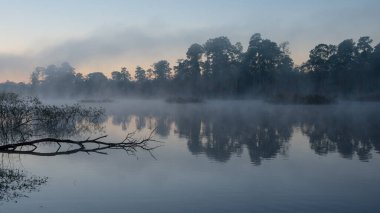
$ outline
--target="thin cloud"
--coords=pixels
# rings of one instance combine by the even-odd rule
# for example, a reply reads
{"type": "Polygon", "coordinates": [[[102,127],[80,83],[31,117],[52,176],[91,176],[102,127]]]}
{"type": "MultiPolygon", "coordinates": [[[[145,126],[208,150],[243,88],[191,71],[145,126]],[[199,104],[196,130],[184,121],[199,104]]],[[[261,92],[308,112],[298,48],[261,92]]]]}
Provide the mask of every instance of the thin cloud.
{"type": "MultiPolygon", "coordinates": [[[[154,29],[148,32],[137,28],[127,28],[123,30],[118,30],[106,28],[95,31],[88,36],[84,38],[71,39],[57,45],[46,48],[37,53],[21,55],[0,55],[0,71],[3,75],[2,80],[12,79],[27,81],[30,73],[38,66],[45,66],[49,64],[58,64],[66,61],[70,63],[75,67],[80,67],[91,66],[91,64],[98,64],[104,61],[104,64],[110,64],[114,60],[119,60],[125,57],[125,63],[129,63],[134,64],[134,61],[153,60],[148,63],[153,63],[154,60],[180,58],[184,56],[187,48],[193,43],[197,42],[201,43],[214,36],[222,34],[216,33],[223,31],[231,32],[231,30],[222,29],[202,29],[189,31],[167,32],[167,29],[154,29]]],[[[111,70],[99,70],[108,72],[111,70]]]]}

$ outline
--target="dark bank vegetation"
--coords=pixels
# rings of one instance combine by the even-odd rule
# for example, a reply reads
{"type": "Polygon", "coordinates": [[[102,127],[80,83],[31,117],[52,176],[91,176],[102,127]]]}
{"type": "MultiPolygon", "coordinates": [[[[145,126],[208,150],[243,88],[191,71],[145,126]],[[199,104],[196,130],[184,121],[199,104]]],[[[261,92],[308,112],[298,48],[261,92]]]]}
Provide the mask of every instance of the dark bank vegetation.
{"type": "Polygon", "coordinates": [[[194,97],[171,97],[164,100],[168,103],[187,104],[185,103],[203,103],[204,101],[203,99],[194,97]]]}
{"type": "Polygon", "coordinates": [[[283,94],[279,93],[272,96],[266,99],[266,101],[270,103],[274,103],[279,104],[277,103],[284,104],[305,104],[310,105],[308,104],[318,105],[327,104],[331,104],[336,102],[336,98],[322,95],[315,94],[311,95],[288,94],[283,94]]]}
{"type": "Polygon", "coordinates": [[[319,44],[310,51],[309,58],[306,62],[299,66],[295,66],[291,58],[287,43],[278,43],[264,38],[259,34],[255,34],[250,38],[248,46],[245,51],[241,43],[234,44],[226,37],[219,37],[210,39],[204,44],[193,44],[188,48],[185,59],[179,59],[175,65],[171,66],[167,60],[161,60],[155,63],[148,69],[138,66],[133,77],[128,69],[122,67],[120,71],[113,71],[109,79],[103,72],[95,72],[84,75],[76,71],[68,62],[60,65],[50,65],[46,67],[37,67],[30,77],[30,82],[17,84],[12,82],[7,82],[0,85],[1,90],[57,97],[96,97],[125,96],[162,97],[229,98],[259,98],[272,99],[276,102],[288,97],[293,97],[283,100],[287,102],[325,103],[335,98],[369,100],[379,100],[380,92],[380,44],[373,46],[372,38],[365,36],[356,41],[348,39],[336,45],[328,44],[319,44]]]}
{"type": "Polygon", "coordinates": [[[111,103],[114,101],[111,99],[106,98],[104,99],[82,99],[78,101],[81,103],[111,103]]]}
{"type": "Polygon", "coordinates": [[[106,150],[124,150],[129,154],[133,154],[139,149],[149,151],[155,148],[148,145],[153,141],[152,136],[153,132],[147,137],[143,139],[135,139],[133,133],[128,134],[124,139],[119,142],[110,142],[104,141],[105,135],[92,139],[91,134],[104,134],[102,123],[105,121],[104,110],[96,108],[85,108],[79,105],[70,106],[66,105],[60,106],[44,105],[36,98],[22,97],[13,93],[2,93],[0,96],[0,153],[13,154],[25,154],[43,156],[52,156],[82,152],[91,153],[106,154],[106,150]],[[90,135],[87,139],[79,139],[75,140],[71,138],[80,138],[86,135],[90,135]]]}

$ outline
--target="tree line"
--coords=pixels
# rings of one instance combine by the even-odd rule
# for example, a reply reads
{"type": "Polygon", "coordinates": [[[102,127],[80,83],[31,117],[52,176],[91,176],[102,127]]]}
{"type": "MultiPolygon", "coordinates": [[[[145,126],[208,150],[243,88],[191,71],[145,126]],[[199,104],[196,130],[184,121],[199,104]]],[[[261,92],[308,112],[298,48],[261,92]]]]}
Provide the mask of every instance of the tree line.
{"type": "Polygon", "coordinates": [[[17,84],[12,82],[7,82],[0,85],[1,90],[28,92],[50,96],[83,96],[116,95],[120,96],[133,95],[145,96],[176,95],[198,97],[269,97],[279,95],[307,95],[314,94],[346,98],[355,96],[376,95],[380,94],[380,43],[373,47],[373,41],[369,36],[362,37],[357,41],[347,39],[336,45],[326,44],[319,44],[310,51],[309,58],[306,62],[299,66],[295,66],[291,57],[287,42],[279,44],[269,39],[262,38],[261,34],[254,34],[250,39],[246,51],[240,42],[234,44],[225,36],[209,39],[203,44],[193,44],[188,48],[185,59],[179,59],[173,67],[167,60],[161,60],[153,64],[149,69],[145,69],[140,66],[136,67],[134,76],[124,67],[119,71],[112,72],[109,79],[103,72],[95,72],[84,75],[78,72],[70,64],[65,62],[60,65],[50,65],[46,67],[37,67],[30,76],[30,82],[17,84]]]}

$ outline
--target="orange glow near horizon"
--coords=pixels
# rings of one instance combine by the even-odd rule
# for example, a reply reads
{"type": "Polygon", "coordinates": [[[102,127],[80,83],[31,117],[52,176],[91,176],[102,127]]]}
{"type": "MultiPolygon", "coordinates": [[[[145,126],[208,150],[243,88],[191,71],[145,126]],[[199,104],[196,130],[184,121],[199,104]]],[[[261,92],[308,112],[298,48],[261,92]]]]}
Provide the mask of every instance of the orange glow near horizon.
{"type": "MultiPolygon", "coordinates": [[[[126,67],[130,73],[133,78],[135,73],[135,67],[140,66],[145,69],[151,68],[152,64],[158,61],[151,58],[151,60],[146,60],[134,58],[136,59],[130,61],[128,64],[124,63],[124,60],[118,59],[114,61],[92,61],[88,63],[84,64],[77,65],[73,65],[77,73],[82,73],[84,76],[92,72],[103,72],[106,76],[110,78],[113,71],[120,71],[122,67],[126,67]]],[[[1,83],[8,81],[17,82],[15,83],[21,82],[28,83],[30,80],[30,75],[36,66],[31,65],[27,70],[30,72],[20,71],[17,72],[13,71],[1,71],[0,82],[1,83]]],[[[303,54],[291,54],[294,61],[295,65],[299,65],[307,60],[307,56],[303,54]]],[[[175,66],[176,62],[179,57],[172,56],[165,59],[169,61],[172,67],[175,66]]]]}

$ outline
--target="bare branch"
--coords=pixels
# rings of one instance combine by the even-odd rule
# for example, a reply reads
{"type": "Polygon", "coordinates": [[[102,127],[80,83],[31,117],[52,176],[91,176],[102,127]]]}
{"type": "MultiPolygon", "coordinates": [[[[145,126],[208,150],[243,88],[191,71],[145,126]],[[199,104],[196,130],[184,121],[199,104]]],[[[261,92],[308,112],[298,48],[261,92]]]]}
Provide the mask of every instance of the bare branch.
{"type": "Polygon", "coordinates": [[[53,138],[45,138],[28,141],[14,144],[9,144],[0,146],[0,153],[15,154],[19,154],[41,156],[52,156],[72,154],[81,152],[88,153],[107,154],[106,150],[123,150],[129,153],[135,153],[139,149],[147,151],[154,157],[150,151],[160,146],[150,146],[150,142],[160,142],[153,139],[153,131],[148,137],[141,140],[138,140],[133,137],[135,133],[129,133],[123,141],[118,143],[106,142],[101,140],[107,137],[106,135],[92,139],[80,140],[61,139],[53,138]],[[37,151],[38,148],[47,144],[58,144],[58,149],[54,151],[50,151],[42,152],[37,151]],[[62,145],[68,145],[69,149],[65,151],[61,150],[62,145]],[[33,147],[33,149],[26,149],[29,147],[33,147]]]}

